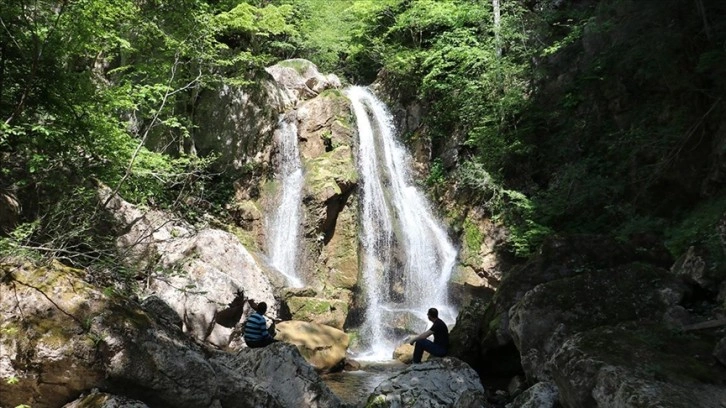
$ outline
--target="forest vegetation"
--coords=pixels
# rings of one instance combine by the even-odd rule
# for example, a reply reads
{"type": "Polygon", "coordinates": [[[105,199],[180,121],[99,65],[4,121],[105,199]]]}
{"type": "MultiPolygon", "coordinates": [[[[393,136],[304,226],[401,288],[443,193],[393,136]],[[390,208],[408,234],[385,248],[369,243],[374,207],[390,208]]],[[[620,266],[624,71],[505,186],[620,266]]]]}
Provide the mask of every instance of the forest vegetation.
{"type": "Polygon", "coordinates": [[[215,155],[198,156],[184,148],[196,127],[191,119],[198,92],[225,84],[253,88],[266,66],[286,58],[305,58],[353,83],[368,84],[377,79],[398,103],[422,105],[424,126],[417,136],[427,138],[433,147],[426,189],[435,200],[449,200],[452,187],[458,192],[455,198],[482,206],[510,231],[508,249],[514,256],[527,257],[547,235],[574,233],[606,234],[646,246],[663,242],[674,257],[696,243],[723,259],[717,227],[726,209],[725,177],[726,3],[716,0],[609,1],[541,0],[179,0],[4,0],[0,12],[0,192],[12,193],[23,206],[18,226],[0,237],[0,255],[27,254],[56,257],[76,266],[115,265],[108,237],[96,228],[100,220],[92,182],[102,182],[136,204],[178,212],[193,220],[201,207],[223,218],[232,191],[225,182],[234,176],[214,166],[215,155]],[[152,138],[173,141],[161,151],[146,148],[152,138]]]}

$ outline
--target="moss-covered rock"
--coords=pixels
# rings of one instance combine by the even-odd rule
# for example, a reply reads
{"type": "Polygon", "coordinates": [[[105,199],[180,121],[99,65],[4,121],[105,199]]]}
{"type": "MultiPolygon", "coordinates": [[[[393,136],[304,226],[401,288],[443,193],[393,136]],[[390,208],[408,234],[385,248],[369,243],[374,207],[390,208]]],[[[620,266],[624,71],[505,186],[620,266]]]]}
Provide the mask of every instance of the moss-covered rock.
{"type": "Polygon", "coordinates": [[[29,405],[35,407],[57,407],[73,399],[82,391],[99,383],[104,377],[104,369],[97,359],[99,336],[97,332],[91,330],[91,321],[97,316],[107,312],[107,298],[83,281],[84,272],[55,262],[47,266],[8,264],[0,265],[1,282],[0,287],[0,392],[4,406],[29,405]]]}
{"type": "Polygon", "coordinates": [[[306,297],[290,297],[287,301],[287,305],[293,319],[303,321],[321,324],[337,328],[342,330],[348,313],[349,307],[348,303],[341,300],[306,297]]]}

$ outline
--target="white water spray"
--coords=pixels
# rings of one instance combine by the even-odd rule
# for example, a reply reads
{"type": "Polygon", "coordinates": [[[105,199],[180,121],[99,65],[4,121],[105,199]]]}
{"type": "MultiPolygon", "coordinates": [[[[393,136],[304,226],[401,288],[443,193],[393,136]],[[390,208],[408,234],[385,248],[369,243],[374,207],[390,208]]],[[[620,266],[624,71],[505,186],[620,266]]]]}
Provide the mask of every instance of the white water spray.
{"type": "Polygon", "coordinates": [[[267,229],[268,233],[267,246],[271,265],[278,269],[287,278],[287,282],[290,287],[302,287],[303,283],[296,271],[297,265],[301,217],[301,199],[304,180],[298,145],[298,130],[295,124],[283,119],[275,133],[275,139],[279,148],[279,163],[276,178],[280,183],[279,204],[267,221],[267,229]]]}
{"type": "Polygon", "coordinates": [[[358,165],[362,182],[361,209],[362,281],[367,304],[365,318],[361,331],[361,338],[368,347],[361,359],[381,360],[390,359],[396,346],[400,345],[405,328],[422,331],[431,326],[425,316],[429,307],[439,308],[439,317],[450,325],[454,323],[456,311],[449,305],[447,287],[457,254],[446,233],[436,220],[425,198],[412,183],[409,171],[410,158],[406,151],[396,140],[392,118],[385,105],[368,90],[361,87],[351,87],[346,92],[351,101],[356,118],[359,138],[358,165]]]}

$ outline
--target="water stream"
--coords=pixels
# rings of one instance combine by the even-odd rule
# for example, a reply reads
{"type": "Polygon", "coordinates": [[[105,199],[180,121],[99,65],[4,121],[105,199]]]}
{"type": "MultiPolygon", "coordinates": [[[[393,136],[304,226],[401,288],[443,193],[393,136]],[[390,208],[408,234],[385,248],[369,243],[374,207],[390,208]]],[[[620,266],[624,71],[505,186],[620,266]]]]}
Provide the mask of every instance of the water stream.
{"type": "Polygon", "coordinates": [[[278,205],[267,220],[267,248],[271,265],[278,269],[287,279],[288,287],[302,287],[303,283],[297,272],[297,265],[301,217],[301,202],[304,179],[303,172],[298,146],[298,130],[296,124],[283,118],[274,136],[279,150],[278,166],[275,178],[280,184],[278,200],[278,205]]]}
{"type": "Polygon", "coordinates": [[[386,106],[366,88],[354,86],[345,91],[351,100],[358,128],[358,167],[361,179],[361,264],[366,306],[365,318],[359,334],[365,350],[355,357],[361,360],[391,360],[393,351],[410,332],[422,332],[431,325],[426,319],[426,311],[431,307],[439,308],[439,317],[450,325],[454,323],[456,312],[449,303],[447,287],[457,254],[446,233],[434,216],[423,194],[416,188],[410,175],[411,158],[397,140],[392,117],[386,106]]]}

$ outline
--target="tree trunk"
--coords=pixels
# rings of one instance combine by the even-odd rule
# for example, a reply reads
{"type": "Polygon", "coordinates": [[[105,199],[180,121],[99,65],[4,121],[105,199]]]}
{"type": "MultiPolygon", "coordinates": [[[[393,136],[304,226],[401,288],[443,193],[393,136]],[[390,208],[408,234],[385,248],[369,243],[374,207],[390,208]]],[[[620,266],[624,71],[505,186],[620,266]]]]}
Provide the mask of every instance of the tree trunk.
{"type": "Polygon", "coordinates": [[[494,24],[493,22],[494,28],[495,40],[496,52],[497,56],[502,56],[502,49],[500,37],[501,19],[500,0],[492,0],[493,12],[494,24]]]}

